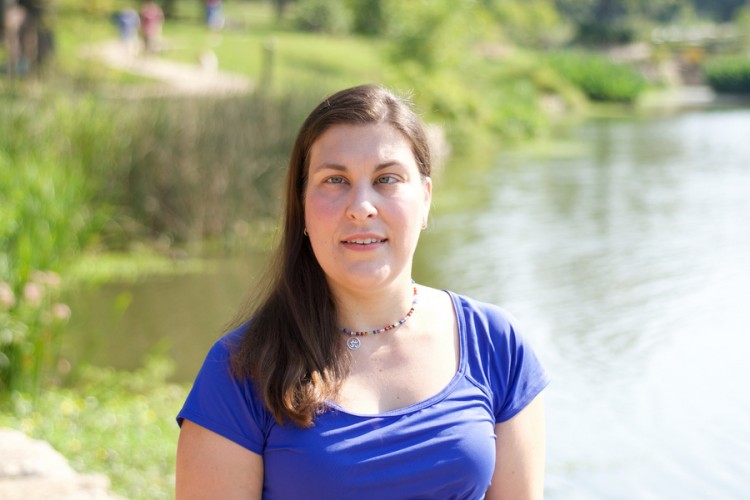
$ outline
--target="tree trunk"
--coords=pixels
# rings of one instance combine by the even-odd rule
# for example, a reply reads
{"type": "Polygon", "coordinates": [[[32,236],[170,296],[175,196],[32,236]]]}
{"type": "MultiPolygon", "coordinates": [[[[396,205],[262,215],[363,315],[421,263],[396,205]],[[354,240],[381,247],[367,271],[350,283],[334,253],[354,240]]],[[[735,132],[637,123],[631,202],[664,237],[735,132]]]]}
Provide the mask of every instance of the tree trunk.
{"type": "Polygon", "coordinates": [[[175,0],[162,0],[162,10],[166,19],[171,19],[175,18],[176,13],[175,4],[175,0]]]}

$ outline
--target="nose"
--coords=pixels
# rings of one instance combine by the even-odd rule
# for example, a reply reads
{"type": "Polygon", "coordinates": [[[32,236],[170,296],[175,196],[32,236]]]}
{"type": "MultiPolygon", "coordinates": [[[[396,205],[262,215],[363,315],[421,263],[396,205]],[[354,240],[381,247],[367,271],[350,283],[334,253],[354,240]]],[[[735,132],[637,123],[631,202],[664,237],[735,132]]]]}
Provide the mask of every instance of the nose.
{"type": "Polygon", "coordinates": [[[347,208],[347,214],[350,219],[355,220],[366,220],[376,217],[378,212],[374,202],[374,198],[375,194],[369,186],[362,185],[354,188],[351,192],[351,199],[347,208]]]}

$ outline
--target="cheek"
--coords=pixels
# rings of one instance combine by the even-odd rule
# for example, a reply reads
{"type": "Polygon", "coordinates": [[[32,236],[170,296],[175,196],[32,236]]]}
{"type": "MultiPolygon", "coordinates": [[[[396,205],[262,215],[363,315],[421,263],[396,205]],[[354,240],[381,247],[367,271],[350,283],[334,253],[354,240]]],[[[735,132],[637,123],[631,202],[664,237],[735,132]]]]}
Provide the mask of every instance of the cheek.
{"type": "Polygon", "coordinates": [[[339,209],[336,204],[326,197],[312,193],[305,197],[305,220],[308,231],[313,230],[316,228],[323,227],[333,222],[339,209]]]}

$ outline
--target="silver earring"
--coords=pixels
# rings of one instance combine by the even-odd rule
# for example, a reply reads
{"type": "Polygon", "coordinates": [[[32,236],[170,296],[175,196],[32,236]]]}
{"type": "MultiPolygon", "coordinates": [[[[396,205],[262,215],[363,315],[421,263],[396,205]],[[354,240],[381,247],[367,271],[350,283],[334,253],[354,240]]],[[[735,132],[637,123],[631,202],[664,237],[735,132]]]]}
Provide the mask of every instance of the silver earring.
{"type": "Polygon", "coordinates": [[[304,227],[303,232],[304,235],[309,237],[309,235],[306,228],[305,229],[304,227]]]}
{"type": "Polygon", "coordinates": [[[422,224],[421,229],[424,230],[427,228],[427,222],[425,219],[422,224]]]}

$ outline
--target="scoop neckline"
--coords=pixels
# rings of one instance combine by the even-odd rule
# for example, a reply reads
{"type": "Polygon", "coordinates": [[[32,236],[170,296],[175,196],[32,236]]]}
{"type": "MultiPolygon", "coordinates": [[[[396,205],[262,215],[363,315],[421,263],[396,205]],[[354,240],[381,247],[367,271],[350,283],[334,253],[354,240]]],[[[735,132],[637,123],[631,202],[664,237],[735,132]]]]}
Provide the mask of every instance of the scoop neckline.
{"type": "Polygon", "coordinates": [[[434,405],[438,403],[450,395],[454,388],[463,377],[466,370],[467,343],[466,330],[464,316],[460,314],[461,306],[460,300],[458,295],[448,290],[443,289],[442,291],[448,294],[451,299],[458,329],[459,345],[459,362],[456,372],[448,383],[439,391],[436,394],[416,403],[403,407],[379,413],[369,413],[352,411],[345,408],[332,401],[326,401],[326,405],[332,410],[341,413],[355,417],[366,418],[379,418],[404,415],[416,412],[434,405]]]}

